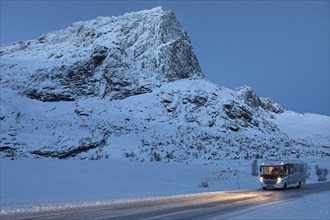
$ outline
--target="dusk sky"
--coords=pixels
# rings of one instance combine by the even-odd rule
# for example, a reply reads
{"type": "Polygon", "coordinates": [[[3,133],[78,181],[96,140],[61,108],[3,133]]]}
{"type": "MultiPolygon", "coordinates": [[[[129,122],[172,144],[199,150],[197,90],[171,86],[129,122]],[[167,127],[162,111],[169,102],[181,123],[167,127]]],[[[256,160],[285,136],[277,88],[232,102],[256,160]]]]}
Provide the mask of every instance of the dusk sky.
{"type": "Polygon", "coordinates": [[[7,1],[1,0],[1,45],[16,41],[33,39],[44,33],[65,28],[77,21],[89,20],[99,16],[117,16],[129,12],[150,9],[157,6],[161,6],[165,9],[171,9],[175,14],[182,27],[187,31],[202,69],[207,79],[213,82],[224,86],[233,89],[242,85],[248,85],[255,89],[259,96],[271,98],[288,109],[302,113],[309,112],[326,115],[330,115],[329,108],[329,1],[194,1],[7,1]]]}

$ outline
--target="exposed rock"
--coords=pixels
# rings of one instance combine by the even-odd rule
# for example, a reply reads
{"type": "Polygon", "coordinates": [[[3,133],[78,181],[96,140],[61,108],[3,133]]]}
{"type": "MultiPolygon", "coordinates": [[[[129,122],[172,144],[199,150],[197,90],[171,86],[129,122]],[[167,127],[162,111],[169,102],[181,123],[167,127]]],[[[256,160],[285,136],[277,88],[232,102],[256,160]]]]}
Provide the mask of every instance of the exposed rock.
{"type": "Polygon", "coordinates": [[[260,98],[251,87],[247,86],[243,86],[236,89],[235,89],[240,95],[239,97],[243,99],[248,105],[254,108],[256,108],[260,107],[265,110],[268,111],[276,113],[282,113],[286,110],[284,108],[270,99],[268,98],[260,98]]]}
{"type": "Polygon", "coordinates": [[[260,98],[261,102],[261,107],[267,111],[273,112],[278,114],[283,113],[285,112],[285,108],[280,105],[272,100],[268,98],[260,98]]]}
{"type": "Polygon", "coordinates": [[[163,11],[160,7],[147,11],[130,13],[117,17],[99,17],[90,21],[78,22],[63,30],[45,34],[35,40],[11,45],[0,49],[2,56],[13,57],[21,54],[24,49],[29,55],[29,61],[36,66],[47,66],[38,69],[28,68],[24,74],[20,68],[26,68],[26,66],[17,65],[17,73],[21,74],[18,81],[17,76],[9,77],[6,81],[9,87],[16,89],[28,97],[45,102],[72,101],[84,97],[96,96],[104,98],[108,96],[112,99],[124,99],[131,96],[147,93],[164,83],[189,78],[200,78],[204,77],[195,55],[188,35],[181,27],[172,11],[163,11]],[[44,60],[39,56],[41,50],[48,53],[44,60]],[[45,61],[46,65],[39,64],[45,61]],[[52,89],[47,85],[52,84],[52,89]]]}
{"type": "Polygon", "coordinates": [[[75,99],[71,94],[59,93],[61,94],[52,93],[46,90],[41,91],[35,90],[25,91],[26,96],[32,99],[36,99],[45,102],[50,102],[69,101],[74,101],[75,99]]]}
{"type": "Polygon", "coordinates": [[[99,46],[95,47],[93,52],[91,56],[92,60],[92,64],[96,67],[102,63],[103,61],[107,56],[108,48],[104,46],[99,46]]]}
{"type": "Polygon", "coordinates": [[[103,146],[106,144],[106,140],[104,139],[98,142],[95,142],[83,144],[77,147],[73,147],[67,150],[63,151],[48,151],[34,150],[30,152],[31,154],[36,155],[42,157],[49,157],[61,159],[66,159],[70,157],[73,157],[83,152],[86,152],[92,149],[98,148],[103,146]]]}

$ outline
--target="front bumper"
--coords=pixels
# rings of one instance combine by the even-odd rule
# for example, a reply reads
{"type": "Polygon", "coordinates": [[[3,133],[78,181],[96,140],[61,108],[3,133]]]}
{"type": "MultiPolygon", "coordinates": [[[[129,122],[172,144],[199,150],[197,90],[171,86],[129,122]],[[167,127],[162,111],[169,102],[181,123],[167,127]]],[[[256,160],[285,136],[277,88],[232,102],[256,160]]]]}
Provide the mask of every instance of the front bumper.
{"type": "Polygon", "coordinates": [[[280,182],[280,183],[271,184],[267,184],[263,182],[260,182],[261,187],[270,188],[283,188],[284,184],[285,183],[280,182]]]}

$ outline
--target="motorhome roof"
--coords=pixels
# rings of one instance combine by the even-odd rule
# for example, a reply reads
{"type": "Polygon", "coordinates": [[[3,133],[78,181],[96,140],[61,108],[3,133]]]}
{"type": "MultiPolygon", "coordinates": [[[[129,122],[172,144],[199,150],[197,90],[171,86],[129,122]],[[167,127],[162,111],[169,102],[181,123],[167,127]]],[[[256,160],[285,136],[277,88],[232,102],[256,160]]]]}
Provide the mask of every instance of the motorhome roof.
{"type": "Polygon", "coordinates": [[[303,164],[305,163],[301,160],[269,160],[262,162],[261,165],[277,165],[292,164],[303,164]]]}

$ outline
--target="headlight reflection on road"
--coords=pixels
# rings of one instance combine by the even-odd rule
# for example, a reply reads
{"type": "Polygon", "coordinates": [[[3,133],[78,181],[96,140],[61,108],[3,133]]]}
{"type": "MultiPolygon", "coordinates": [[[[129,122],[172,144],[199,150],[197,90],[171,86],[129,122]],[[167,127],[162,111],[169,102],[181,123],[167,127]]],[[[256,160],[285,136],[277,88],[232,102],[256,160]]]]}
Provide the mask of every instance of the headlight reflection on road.
{"type": "Polygon", "coordinates": [[[258,197],[263,197],[257,192],[237,192],[233,193],[224,193],[217,196],[217,200],[233,200],[238,199],[236,200],[243,199],[245,200],[250,199],[258,199],[258,197]]]}

